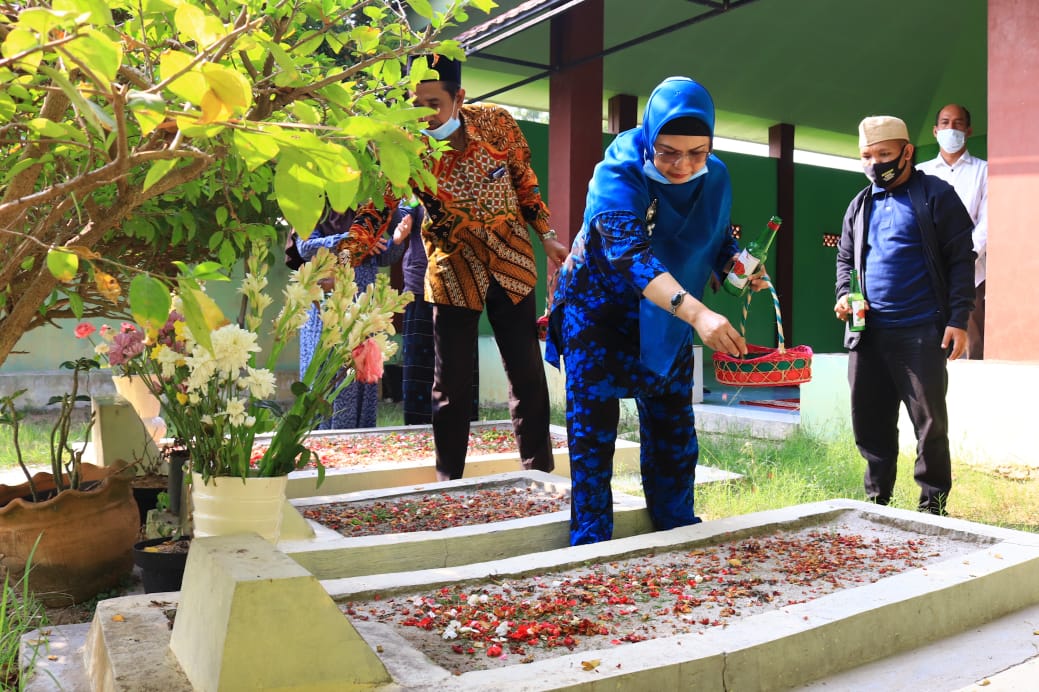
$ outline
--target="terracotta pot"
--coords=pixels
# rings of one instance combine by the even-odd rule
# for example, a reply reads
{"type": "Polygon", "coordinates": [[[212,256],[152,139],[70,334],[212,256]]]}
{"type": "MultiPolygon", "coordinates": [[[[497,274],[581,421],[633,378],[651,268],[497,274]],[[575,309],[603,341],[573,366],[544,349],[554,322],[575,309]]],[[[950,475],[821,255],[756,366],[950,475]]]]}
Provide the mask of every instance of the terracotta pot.
{"type": "Polygon", "coordinates": [[[192,472],[192,506],[193,536],[201,537],[255,532],[271,543],[276,543],[280,535],[282,508],[286,499],[287,475],[268,478],[211,477],[207,485],[200,474],[192,472]]]}
{"type": "MultiPolygon", "coordinates": [[[[87,600],[117,585],[132,568],[132,550],[139,528],[139,517],[128,475],[120,473],[123,467],[100,467],[83,463],[82,474],[85,481],[100,481],[88,490],[66,490],[52,498],[38,503],[32,502],[28,483],[12,486],[0,485],[0,580],[5,572],[13,579],[20,579],[38,536],[40,540],[32,557],[29,586],[46,606],[61,607],[87,600]]],[[[38,493],[54,489],[53,475],[39,472],[33,477],[38,493]]]]}

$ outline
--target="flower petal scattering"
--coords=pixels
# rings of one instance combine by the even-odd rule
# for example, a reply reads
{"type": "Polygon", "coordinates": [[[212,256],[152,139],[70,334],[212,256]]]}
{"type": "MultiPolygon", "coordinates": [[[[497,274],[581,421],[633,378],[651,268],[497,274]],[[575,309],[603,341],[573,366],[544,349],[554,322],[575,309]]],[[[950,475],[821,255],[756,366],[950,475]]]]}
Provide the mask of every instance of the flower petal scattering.
{"type": "Polygon", "coordinates": [[[711,628],[724,627],[737,618],[777,609],[787,609],[842,589],[852,588],[939,560],[936,538],[869,536],[831,527],[802,529],[689,550],[652,554],[526,577],[446,586],[427,593],[379,595],[369,600],[342,604],[341,608],[350,619],[384,622],[438,664],[454,673],[513,664],[576,651],[592,651],[676,634],[703,633],[711,628]]]}
{"type": "MultiPolygon", "coordinates": [[[[304,444],[326,469],[351,469],[383,464],[392,464],[428,460],[434,458],[435,446],[431,430],[376,433],[362,433],[342,435],[323,435],[306,438],[304,444]]],[[[517,453],[517,447],[512,429],[484,428],[470,431],[467,453],[469,457],[494,454],[517,453]]],[[[254,463],[264,454],[268,446],[265,442],[257,442],[253,449],[254,463]]],[[[566,436],[552,434],[552,448],[561,449],[566,447],[566,436]]]]}
{"type": "Polygon", "coordinates": [[[308,507],[302,510],[303,516],[349,537],[442,530],[462,526],[480,525],[540,515],[569,509],[569,498],[566,493],[550,492],[533,484],[525,487],[483,488],[454,492],[432,492],[376,501],[332,503],[308,507]]]}

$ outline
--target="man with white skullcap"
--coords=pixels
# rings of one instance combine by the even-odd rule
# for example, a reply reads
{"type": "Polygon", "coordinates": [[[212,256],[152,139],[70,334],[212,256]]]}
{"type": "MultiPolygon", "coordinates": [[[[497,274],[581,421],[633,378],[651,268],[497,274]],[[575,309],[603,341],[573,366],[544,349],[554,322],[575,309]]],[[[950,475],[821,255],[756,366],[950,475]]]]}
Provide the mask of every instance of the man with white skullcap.
{"type": "Polygon", "coordinates": [[[974,304],[974,253],[971,233],[974,223],[953,187],[943,180],[913,169],[913,149],[905,122],[892,116],[867,116],[859,125],[859,147],[864,173],[871,182],[852,201],[845,214],[838,251],[835,314],[840,320],[849,320],[850,270],[857,270],[867,309],[865,331],[845,331],[845,346],[850,350],[848,366],[853,430],[857,446],[867,463],[864,482],[867,499],[886,506],[891,501],[897,475],[899,405],[904,402],[917,434],[917,454],[914,476],[920,488],[918,510],[944,516],[952,482],[946,401],[947,358],[957,358],[967,349],[967,321],[974,304]]]}

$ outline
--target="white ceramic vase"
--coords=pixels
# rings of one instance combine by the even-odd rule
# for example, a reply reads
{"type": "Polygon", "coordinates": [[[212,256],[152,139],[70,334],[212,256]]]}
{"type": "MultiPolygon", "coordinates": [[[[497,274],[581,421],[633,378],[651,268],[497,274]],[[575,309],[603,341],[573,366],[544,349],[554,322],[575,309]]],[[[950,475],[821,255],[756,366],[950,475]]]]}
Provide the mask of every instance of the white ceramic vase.
{"type": "Polygon", "coordinates": [[[210,477],[208,484],[204,483],[201,474],[193,471],[191,488],[193,532],[194,537],[202,537],[254,532],[271,543],[277,543],[281,532],[282,510],[286,498],[287,476],[264,478],[247,478],[219,476],[210,477]]]}
{"type": "Polygon", "coordinates": [[[118,394],[127,400],[141,419],[148,435],[158,447],[166,433],[167,426],[163,418],[159,416],[161,409],[160,400],[151,392],[142,376],[113,376],[112,380],[118,394]]]}

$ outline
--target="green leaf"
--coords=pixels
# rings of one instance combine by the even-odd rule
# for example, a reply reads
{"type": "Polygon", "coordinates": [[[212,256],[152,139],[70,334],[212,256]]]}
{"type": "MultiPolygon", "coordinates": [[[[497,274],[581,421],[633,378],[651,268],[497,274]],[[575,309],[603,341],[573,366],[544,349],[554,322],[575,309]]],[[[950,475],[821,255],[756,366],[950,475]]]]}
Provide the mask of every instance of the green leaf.
{"type": "Polygon", "coordinates": [[[196,281],[182,279],[179,293],[184,311],[184,316],[193,336],[198,343],[211,353],[213,352],[211,332],[217,328],[228,322],[214,301],[199,288],[196,281]]]}
{"type": "Polygon", "coordinates": [[[237,258],[237,254],[233,244],[226,240],[219,247],[217,254],[221,262],[226,266],[230,266],[234,264],[237,258]]]}
{"type": "Polygon", "coordinates": [[[149,136],[165,119],[165,110],[160,111],[147,108],[130,109],[141,130],[142,136],[149,136]]]}
{"type": "Polygon", "coordinates": [[[249,108],[252,102],[252,94],[250,84],[241,73],[218,64],[204,63],[200,69],[209,87],[221,101],[235,111],[241,111],[249,108]]]}
{"type": "Polygon", "coordinates": [[[215,216],[217,225],[221,227],[225,225],[227,221],[229,216],[229,210],[225,207],[219,207],[216,209],[215,216]]]}
{"type": "Polygon", "coordinates": [[[142,192],[146,191],[176,167],[177,163],[177,159],[163,159],[152,162],[144,181],[142,192]]]}
{"type": "Polygon", "coordinates": [[[226,35],[226,31],[220,19],[187,2],[183,2],[178,5],[174,18],[175,24],[184,43],[195,42],[199,48],[206,48],[226,35]]]}
{"type": "Polygon", "coordinates": [[[129,287],[128,298],[130,310],[135,321],[149,333],[156,331],[165,324],[171,310],[171,301],[169,288],[161,281],[149,275],[139,274],[132,279],[129,287]]]}
{"type": "Polygon", "coordinates": [[[285,155],[278,160],[274,181],[275,197],[284,216],[293,228],[304,229],[308,232],[316,225],[323,211],[324,203],[325,179],[315,174],[313,164],[293,155],[285,155]]]}
{"type": "Polygon", "coordinates": [[[42,64],[38,70],[46,75],[59,86],[79,112],[93,128],[98,136],[104,138],[105,130],[92,105],[76,88],[63,73],[48,66],[42,64]]]}
{"type": "MultiPolygon", "coordinates": [[[[200,104],[207,87],[206,81],[199,70],[193,68],[178,77],[168,85],[169,90],[175,95],[196,105],[200,104]]],[[[164,81],[187,69],[193,59],[190,54],[179,51],[167,51],[161,54],[159,66],[161,78],[164,81]]]]}
{"type": "Polygon", "coordinates": [[[114,79],[122,60],[122,49],[121,45],[112,41],[99,31],[91,29],[81,34],[76,38],[58,49],[61,52],[70,55],[77,60],[93,75],[100,79],[105,86],[114,79]]]}
{"type": "Polygon", "coordinates": [[[74,278],[78,270],[79,263],[79,259],[77,255],[71,252],[56,249],[52,249],[47,252],[46,258],[46,262],[48,269],[57,280],[63,282],[69,282],[74,278]]]}
{"type": "Polygon", "coordinates": [[[77,319],[82,319],[84,312],[84,305],[82,297],[77,292],[69,292],[67,296],[70,310],[77,319]]]}
{"type": "Polygon", "coordinates": [[[86,22],[97,25],[108,25],[113,23],[112,15],[107,3],[103,0],[55,0],[52,4],[53,10],[60,12],[67,12],[74,15],[86,15],[86,22]]]}
{"type": "Polygon", "coordinates": [[[351,37],[356,44],[358,51],[365,53],[372,53],[378,48],[381,35],[379,28],[368,26],[360,26],[353,29],[350,33],[351,37]]]}
{"type": "Polygon", "coordinates": [[[410,159],[404,151],[389,142],[383,142],[379,149],[379,163],[382,171],[394,186],[403,186],[407,184],[411,176],[411,170],[410,159]]]}
{"type": "Polygon", "coordinates": [[[251,132],[241,129],[236,129],[233,134],[233,143],[237,152],[243,159],[248,170],[251,172],[277,155],[280,147],[276,138],[266,133],[251,132]]]}
{"type": "Polygon", "coordinates": [[[407,0],[408,6],[415,12],[422,17],[428,19],[432,18],[433,14],[433,9],[431,3],[427,0],[407,0]]]}
{"type": "Polygon", "coordinates": [[[297,101],[290,107],[293,114],[299,121],[305,124],[312,125],[318,124],[321,119],[319,111],[309,104],[301,101],[297,101]]]}
{"type": "Polygon", "coordinates": [[[30,7],[32,8],[23,9],[18,12],[18,19],[17,26],[21,29],[34,33],[38,36],[49,36],[50,32],[62,24],[62,18],[57,15],[53,10],[42,7],[30,7]]]}
{"type": "Polygon", "coordinates": [[[28,127],[35,131],[36,133],[45,137],[54,138],[64,138],[67,134],[68,126],[60,124],[45,118],[34,118],[27,123],[28,127]]]}
{"type": "Polygon", "coordinates": [[[360,174],[354,154],[343,147],[338,157],[340,161],[339,174],[329,179],[326,188],[326,193],[331,207],[339,213],[356,206],[356,199],[360,186],[360,174]]]}
{"type": "MultiPolygon", "coordinates": [[[[20,27],[16,27],[8,33],[0,48],[0,54],[5,58],[10,58],[26,51],[31,51],[40,45],[36,34],[20,27]]],[[[43,56],[42,50],[29,53],[14,64],[14,67],[31,73],[35,71],[40,64],[43,56]]]]}
{"type": "Polygon", "coordinates": [[[12,119],[16,111],[16,106],[14,102],[7,93],[0,92],[0,122],[6,122],[12,119]]]}

